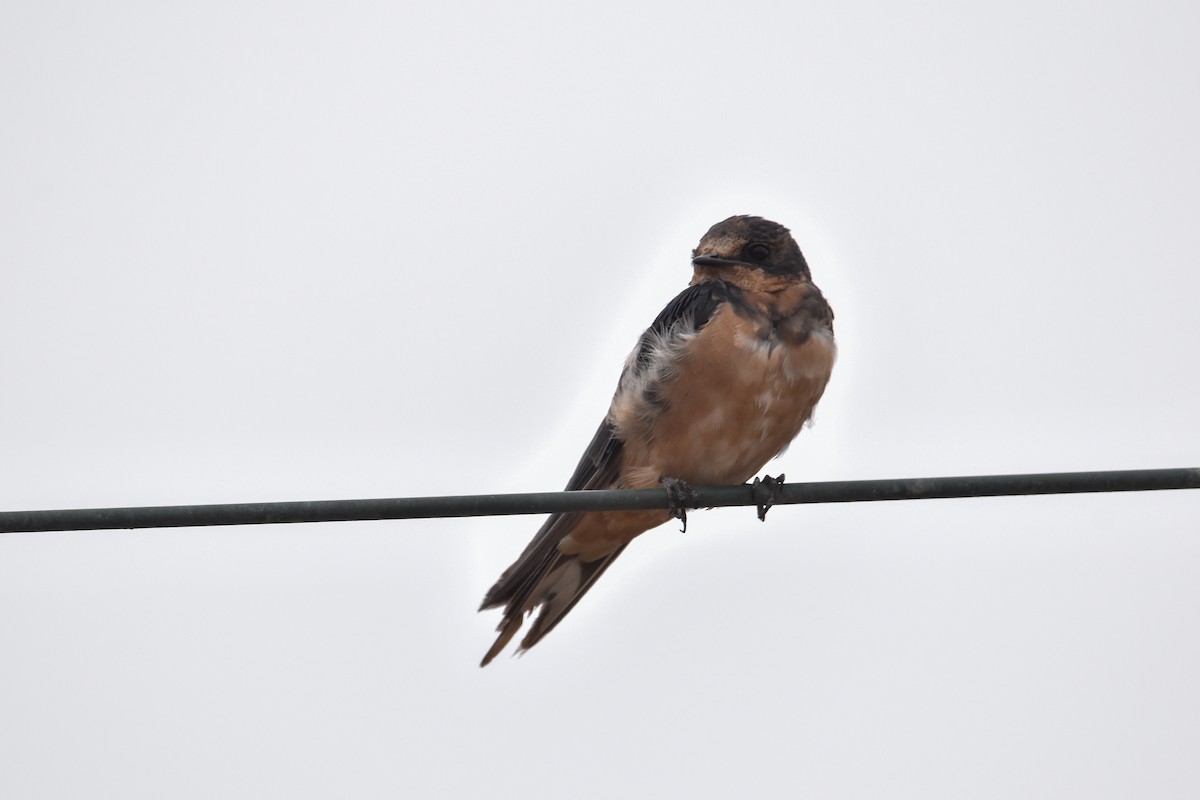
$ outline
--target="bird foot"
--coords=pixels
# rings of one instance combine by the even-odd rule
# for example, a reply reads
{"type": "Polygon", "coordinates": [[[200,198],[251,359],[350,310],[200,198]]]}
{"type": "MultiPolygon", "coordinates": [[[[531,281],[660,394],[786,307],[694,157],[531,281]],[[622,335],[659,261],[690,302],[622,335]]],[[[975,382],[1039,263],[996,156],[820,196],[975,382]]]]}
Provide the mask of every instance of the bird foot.
{"type": "Polygon", "coordinates": [[[682,522],[683,526],[681,532],[686,532],[687,520],[687,508],[697,508],[698,496],[692,487],[684,480],[668,476],[663,476],[658,480],[665,488],[668,498],[668,508],[672,516],[682,522]]]}
{"type": "Polygon", "coordinates": [[[785,478],[785,474],[781,474],[777,477],[765,476],[761,479],[755,477],[752,486],[754,499],[757,505],[757,511],[759,520],[764,522],[768,510],[772,507],[779,498],[785,478]]]}

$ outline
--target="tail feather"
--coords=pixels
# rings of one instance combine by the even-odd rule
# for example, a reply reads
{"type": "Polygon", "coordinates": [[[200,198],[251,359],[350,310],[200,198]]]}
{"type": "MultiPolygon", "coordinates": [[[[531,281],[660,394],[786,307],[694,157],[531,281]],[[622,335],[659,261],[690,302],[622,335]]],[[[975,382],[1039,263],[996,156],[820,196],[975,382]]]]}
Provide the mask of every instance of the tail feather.
{"type": "Polygon", "coordinates": [[[522,650],[529,649],[551,631],[568,614],[624,549],[625,544],[600,560],[588,562],[575,555],[563,556],[560,563],[540,582],[538,594],[541,598],[541,610],[520,645],[522,650]]]}
{"type": "Polygon", "coordinates": [[[491,662],[515,636],[529,614],[540,607],[536,618],[520,644],[518,652],[529,649],[550,632],[575,605],[627,546],[623,544],[611,553],[592,561],[585,561],[577,555],[560,553],[557,543],[581,515],[574,514],[551,517],[522,557],[505,572],[484,598],[481,610],[504,605],[504,614],[497,628],[499,636],[480,662],[481,668],[491,662]]]}
{"type": "Polygon", "coordinates": [[[537,583],[548,571],[559,555],[558,542],[577,526],[581,513],[555,514],[550,516],[515,562],[506,569],[486,594],[480,606],[480,611],[503,606],[512,606],[515,599],[519,598],[523,600],[529,596],[537,583]]]}
{"type": "MultiPolygon", "coordinates": [[[[484,667],[503,649],[521,627],[526,616],[541,605],[541,611],[521,644],[520,650],[528,649],[548,633],[570,610],[623,549],[624,544],[608,554],[586,562],[577,555],[564,554],[559,551],[559,545],[587,515],[582,513],[563,513],[550,516],[519,557],[502,575],[484,597],[480,610],[504,606],[504,613],[498,629],[500,635],[480,663],[484,667]]],[[[566,486],[568,491],[617,487],[621,467],[623,445],[607,416],[601,423],[566,486]]]]}

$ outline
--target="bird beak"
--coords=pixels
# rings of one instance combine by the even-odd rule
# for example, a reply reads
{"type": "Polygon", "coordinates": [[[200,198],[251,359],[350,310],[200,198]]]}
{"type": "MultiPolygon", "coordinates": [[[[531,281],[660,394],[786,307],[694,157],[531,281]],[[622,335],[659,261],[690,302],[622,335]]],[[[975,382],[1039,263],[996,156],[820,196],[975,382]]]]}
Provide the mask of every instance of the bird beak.
{"type": "Polygon", "coordinates": [[[700,255],[693,258],[693,265],[700,267],[713,267],[718,268],[734,266],[741,264],[741,262],[716,256],[708,255],[700,255]]]}

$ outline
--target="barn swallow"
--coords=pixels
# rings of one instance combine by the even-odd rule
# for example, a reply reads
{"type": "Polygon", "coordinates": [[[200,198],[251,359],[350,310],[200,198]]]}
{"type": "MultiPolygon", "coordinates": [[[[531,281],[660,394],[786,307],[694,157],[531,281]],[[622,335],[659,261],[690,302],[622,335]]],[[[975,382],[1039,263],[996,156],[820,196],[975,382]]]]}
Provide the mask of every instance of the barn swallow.
{"type": "MultiPolygon", "coordinates": [[[[836,355],[832,310],[812,280],[804,255],[786,227],[756,216],[733,216],[711,227],[692,253],[693,276],[688,287],[668,303],[628,356],[607,414],[566,486],[567,491],[666,486],[669,494],[689,493],[689,485],[743,484],[771,458],[782,453],[811,416],[829,380],[836,355]]],[[[518,650],[530,649],[561,621],[636,536],[671,519],[671,510],[557,513],[550,516],[523,552],[486,594],[480,610],[504,606],[498,638],[480,662],[484,667],[506,646],[535,607],[541,609],[518,650]]]]}

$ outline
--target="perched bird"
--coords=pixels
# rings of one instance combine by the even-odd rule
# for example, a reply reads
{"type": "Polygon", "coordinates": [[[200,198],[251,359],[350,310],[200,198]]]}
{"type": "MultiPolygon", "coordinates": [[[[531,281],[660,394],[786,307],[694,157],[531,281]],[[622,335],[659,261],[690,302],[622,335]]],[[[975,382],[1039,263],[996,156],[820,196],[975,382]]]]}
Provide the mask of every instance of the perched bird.
{"type": "MultiPolygon", "coordinates": [[[[566,490],[665,487],[676,502],[690,494],[689,485],[742,484],[789,445],[813,412],[828,382],[836,355],[832,309],[812,281],[808,265],[787,228],[756,216],[733,216],[711,227],[693,252],[691,284],[665,307],[629,355],[607,414],[566,486],[566,490]]],[[[504,606],[498,637],[481,662],[485,667],[515,635],[527,614],[542,607],[519,649],[529,649],[554,628],[636,536],[671,519],[671,510],[560,513],[551,515],[519,557],[486,594],[480,610],[504,606]]]]}

